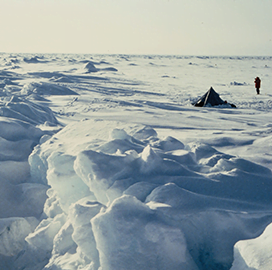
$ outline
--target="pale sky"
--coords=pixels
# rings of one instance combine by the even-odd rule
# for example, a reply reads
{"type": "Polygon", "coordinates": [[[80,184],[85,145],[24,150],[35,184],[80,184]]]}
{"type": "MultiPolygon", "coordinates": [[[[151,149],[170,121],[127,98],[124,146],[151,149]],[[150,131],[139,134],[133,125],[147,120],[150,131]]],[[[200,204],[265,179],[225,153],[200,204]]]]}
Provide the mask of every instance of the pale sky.
{"type": "Polygon", "coordinates": [[[0,0],[0,52],[21,53],[88,53],[117,54],[165,54],[188,55],[272,55],[272,0],[0,0]]]}

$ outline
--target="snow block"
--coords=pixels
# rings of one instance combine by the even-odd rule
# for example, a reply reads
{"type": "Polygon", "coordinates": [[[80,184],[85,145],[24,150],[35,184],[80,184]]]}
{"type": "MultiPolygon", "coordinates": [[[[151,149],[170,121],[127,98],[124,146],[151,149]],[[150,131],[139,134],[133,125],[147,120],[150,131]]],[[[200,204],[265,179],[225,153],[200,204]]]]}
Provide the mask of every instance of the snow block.
{"type": "Polygon", "coordinates": [[[187,249],[186,241],[182,232],[178,229],[162,223],[155,213],[147,206],[134,197],[125,195],[114,201],[108,209],[103,213],[99,214],[91,220],[99,254],[101,269],[138,269],[180,269],[189,269],[194,270],[198,269],[194,263],[187,249]]]}

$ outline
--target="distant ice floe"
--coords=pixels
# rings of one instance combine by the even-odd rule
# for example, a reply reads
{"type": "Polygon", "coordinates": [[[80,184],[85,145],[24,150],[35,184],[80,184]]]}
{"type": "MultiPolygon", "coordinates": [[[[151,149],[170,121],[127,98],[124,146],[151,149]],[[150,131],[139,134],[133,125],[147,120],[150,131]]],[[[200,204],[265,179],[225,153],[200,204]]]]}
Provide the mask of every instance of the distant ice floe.
{"type": "Polygon", "coordinates": [[[272,187],[272,178],[271,171],[261,166],[239,158],[219,152],[210,146],[198,144],[185,145],[171,136],[161,140],[154,129],[147,127],[131,127],[114,122],[86,120],[81,122],[69,124],[61,131],[42,144],[37,146],[29,158],[32,179],[39,183],[47,182],[50,187],[47,192],[48,197],[44,206],[45,217],[33,232],[26,237],[27,245],[15,264],[33,269],[33,263],[40,263],[42,269],[93,269],[193,269],[228,269],[232,266],[234,244],[242,239],[257,237],[272,220],[272,214],[268,211],[272,205],[271,193],[272,187]],[[30,261],[28,257],[36,255],[37,249],[40,253],[35,261],[30,261]]]}

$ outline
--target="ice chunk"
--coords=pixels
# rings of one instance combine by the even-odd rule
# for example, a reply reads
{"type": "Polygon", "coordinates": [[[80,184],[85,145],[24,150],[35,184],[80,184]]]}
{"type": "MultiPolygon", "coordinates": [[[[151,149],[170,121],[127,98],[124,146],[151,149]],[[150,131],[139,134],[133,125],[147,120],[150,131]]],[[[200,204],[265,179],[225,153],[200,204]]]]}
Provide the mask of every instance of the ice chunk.
{"type": "Polygon", "coordinates": [[[106,195],[106,191],[117,179],[121,178],[127,178],[125,174],[129,175],[130,167],[123,164],[127,164],[126,162],[126,157],[120,156],[114,156],[89,150],[87,151],[82,151],[77,157],[75,164],[75,171],[81,178],[94,194],[97,200],[103,204],[107,205],[108,199],[106,195]]]}
{"type": "Polygon", "coordinates": [[[157,136],[157,132],[152,128],[147,126],[145,127],[144,127],[136,132],[133,136],[135,138],[139,140],[145,140],[151,138],[149,137],[153,137],[156,138],[157,136]]]}
{"type": "Polygon", "coordinates": [[[123,192],[130,186],[133,184],[134,184],[135,181],[136,180],[131,177],[127,179],[117,180],[115,181],[109,189],[107,189],[106,194],[108,198],[108,204],[109,204],[114,200],[119,197],[122,196],[123,192]]]}
{"type": "Polygon", "coordinates": [[[169,151],[181,149],[184,149],[184,144],[178,140],[170,136],[169,135],[166,139],[159,141],[158,141],[151,146],[159,148],[165,151],[169,151]]]}
{"type": "Polygon", "coordinates": [[[53,152],[48,159],[48,169],[47,174],[48,184],[56,191],[57,195],[60,200],[60,205],[65,212],[68,213],[68,209],[71,204],[86,196],[91,195],[88,187],[75,172],[73,168],[75,157],[57,152],[53,152]]]}
{"type": "Polygon", "coordinates": [[[82,254],[89,259],[96,268],[93,269],[99,268],[99,255],[96,246],[96,242],[94,238],[91,222],[91,219],[97,215],[100,211],[103,206],[100,203],[88,200],[88,198],[84,198],[72,206],[71,205],[69,215],[74,228],[74,231],[72,237],[75,242],[78,246],[78,252],[82,254]]]}
{"type": "Polygon", "coordinates": [[[26,245],[25,238],[28,234],[34,231],[34,229],[38,224],[38,220],[34,218],[21,218],[16,217],[12,218],[4,218],[0,219],[0,255],[8,256],[12,256],[17,255],[20,251],[24,249],[26,245]]]}
{"type": "Polygon", "coordinates": [[[36,228],[34,232],[29,234],[26,238],[26,241],[32,246],[33,246],[38,249],[49,251],[51,252],[53,248],[53,242],[54,238],[57,234],[66,221],[66,216],[63,214],[59,214],[61,215],[58,215],[53,219],[50,218],[42,220],[41,222],[36,228]]]}
{"type": "Polygon", "coordinates": [[[123,154],[128,151],[136,151],[134,152],[139,153],[143,151],[144,146],[131,141],[126,139],[125,140],[121,139],[114,139],[100,146],[99,146],[98,150],[99,150],[104,153],[113,154],[118,153],[123,154]]]}
{"type": "Polygon", "coordinates": [[[136,140],[132,137],[128,135],[124,129],[113,129],[110,133],[110,141],[107,142],[98,147],[98,151],[99,150],[105,153],[113,154],[117,152],[118,151],[122,154],[126,152],[127,151],[135,151],[138,153],[142,152],[143,149],[145,145],[141,142],[136,140]]]}
{"type": "MultiPolygon", "coordinates": [[[[156,175],[156,177],[159,182],[160,176],[194,176],[195,176],[195,174],[177,162],[173,159],[168,158],[164,158],[158,153],[154,150],[152,148],[149,144],[148,146],[144,148],[143,152],[141,154],[140,167],[140,171],[142,174],[151,175],[156,175]]],[[[168,177],[166,181],[171,181],[168,177]]]]}
{"type": "Polygon", "coordinates": [[[35,148],[30,155],[28,159],[29,164],[30,166],[30,170],[31,182],[41,183],[43,184],[47,184],[47,172],[48,168],[47,157],[44,152],[42,152],[41,148],[39,145],[35,147],[35,148]]]}
{"type": "Polygon", "coordinates": [[[128,136],[128,134],[124,131],[126,130],[120,129],[114,129],[111,131],[110,138],[112,140],[116,139],[125,140],[130,140],[130,136],[128,136]]]}
{"type": "Polygon", "coordinates": [[[139,200],[143,202],[145,201],[147,196],[151,193],[151,191],[157,187],[158,185],[152,183],[144,182],[138,182],[132,185],[123,192],[124,195],[129,195],[134,196],[139,200]]]}
{"type": "Polygon", "coordinates": [[[63,255],[68,252],[71,253],[75,253],[77,245],[75,243],[72,238],[72,234],[74,230],[74,229],[70,221],[68,220],[61,228],[55,236],[53,242],[53,248],[52,255],[56,255],[55,254],[59,255],[63,255]]]}
{"type": "Polygon", "coordinates": [[[11,184],[7,179],[1,179],[0,200],[0,217],[19,217],[34,216],[39,218],[42,213],[44,203],[46,199],[46,191],[48,187],[43,185],[31,183],[26,183],[15,185],[11,184]]]}
{"type": "Polygon", "coordinates": [[[47,191],[47,195],[48,197],[44,205],[44,212],[49,218],[53,218],[59,214],[62,214],[63,212],[63,211],[60,205],[60,200],[57,195],[57,194],[53,188],[49,188],[47,191]]]}
{"type": "Polygon", "coordinates": [[[100,264],[102,269],[150,269],[189,269],[191,270],[198,269],[194,263],[187,250],[186,241],[182,232],[178,229],[166,224],[158,218],[152,210],[134,197],[125,195],[115,200],[109,208],[103,213],[99,214],[91,220],[100,258],[100,264]]]}
{"type": "Polygon", "coordinates": [[[94,198],[90,197],[86,197],[71,205],[69,211],[69,217],[72,223],[75,228],[90,223],[90,219],[99,213],[101,209],[104,205],[96,201],[91,200],[94,198]]]}
{"type": "Polygon", "coordinates": [[[242,240],[235,244],[234,249],[234,261],[231,270],[250,270],[254,269],[263,270],[267,270],[271,269],[272,261],[272,254],[271,250],[272,240],[272,223],[267,226],[263,233],[258,237],[254,239],[242,240]]]}
{"type": "Polygon", "coordinates": [[[157,166],[158,168],[162,162],[162,159],[154,152],[150,146],[149,144],[147,147],[145,147],[141,155],[142,161],[143,161],[142,163],[141,170],[143,173],[147,173],[154,170],[157,166]]]}
{"type": "Polygon", "coordinates": [[[48,264],[43,267],[41,267],[34,265],[29,269],[26,270],[30,270],[35,269],[50,270],[65,270],[63,269],[71,270],[75,270],[80,269],[85,270],[92,270],[95,268],[91,268],[85,267],[87,263],[81,258],[79,256],[77,253],[70,253],[68,252],[63,255],[52,255],[48,264]]]}

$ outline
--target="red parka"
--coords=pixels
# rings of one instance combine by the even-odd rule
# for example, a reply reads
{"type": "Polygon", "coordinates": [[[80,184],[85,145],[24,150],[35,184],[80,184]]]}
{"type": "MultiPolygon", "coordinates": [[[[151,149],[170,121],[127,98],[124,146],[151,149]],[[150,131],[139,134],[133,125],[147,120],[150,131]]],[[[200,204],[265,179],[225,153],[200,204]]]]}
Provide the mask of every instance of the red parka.
{"type": "Polygon", "coordinates": [[[261,85],[261,81],[259,77],[256,77],[254,83],[255,81],[255,88],[259,89],[261,85]]]}

